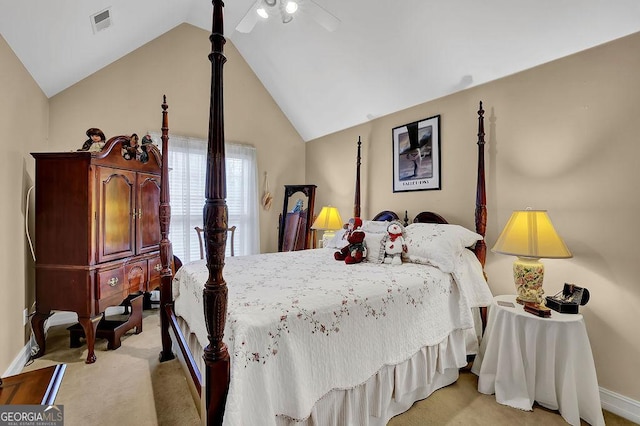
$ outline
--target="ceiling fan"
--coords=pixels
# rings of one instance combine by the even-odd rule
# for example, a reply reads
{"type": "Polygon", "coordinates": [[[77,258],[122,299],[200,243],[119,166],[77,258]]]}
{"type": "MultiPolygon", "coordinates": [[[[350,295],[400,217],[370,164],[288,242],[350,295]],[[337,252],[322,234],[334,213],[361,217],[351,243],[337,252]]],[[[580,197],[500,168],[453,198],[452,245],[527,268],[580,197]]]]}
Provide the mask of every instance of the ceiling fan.
{"type": "Polygon", "coordinates": [[[272,18],[280,19],[284,23],[288,23],[292,21],[295,15],[299,13],[307,14],[327,30],[331,32],[336,30],[340,24],[340,20],[321,6],[312,0],[257,0],[246,13],[237,26],[236,30],[242,33],[247,33],[251,32],[259,20],[266,20],[272,18]]]}

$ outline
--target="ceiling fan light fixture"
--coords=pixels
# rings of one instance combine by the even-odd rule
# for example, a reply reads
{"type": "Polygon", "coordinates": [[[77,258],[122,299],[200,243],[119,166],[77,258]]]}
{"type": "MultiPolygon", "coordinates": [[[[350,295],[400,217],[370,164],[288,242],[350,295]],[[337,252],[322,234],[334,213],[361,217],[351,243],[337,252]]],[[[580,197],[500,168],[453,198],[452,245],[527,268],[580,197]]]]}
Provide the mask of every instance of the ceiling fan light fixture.
{"type": "Polygon", "coordinates": [[[280,21],[284,24],[290,23],[293,19],[295,14],[301,10],[300,6],[302,3],[302,13],[306,14],[314,20],[328,31],[335,31],[341,21],[322,7],[317,4],[315,0],[254,0],[253,5],[244,15],[236,27],[237,31],[245,34],[251,32],[258,21],[265,21],[280,17],[280,21]]]}
{"type": "Polygon", "coordinates": [[[296,12],[298,8],[298,6],[297,2],[289,0],[286,4],[285,11],[290,14],[292,14],[296,12]]]}
{"type": "Polygon", "coordinates": [[[263,7],[259,7],[256,11],[256,12],[260,17],[264,19],[268,19],[269,16],[265,8],[263,7]]]}

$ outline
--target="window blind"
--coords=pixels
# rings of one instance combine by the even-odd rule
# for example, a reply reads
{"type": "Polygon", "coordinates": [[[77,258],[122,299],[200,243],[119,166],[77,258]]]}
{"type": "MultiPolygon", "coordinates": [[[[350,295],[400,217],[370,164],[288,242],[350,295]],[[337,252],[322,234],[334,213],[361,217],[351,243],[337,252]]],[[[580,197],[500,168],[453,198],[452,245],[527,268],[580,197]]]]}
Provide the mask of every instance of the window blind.
{"type": "MultiPolygon", "coordinates": [[[[184,262],[200,259],[199,244],[195,226],[203,227],[203,210],[205,199],[206,159],[207,142],[201,139],[170,134],[169,139],[169,183],[171,212],[170,237],[174,254],[184,262]]],[[[258,189],[256,150],[253,146],[225,142],[228,221],[228,225],[237,227],[235,234],[234,248],[236,256],[259,253],[258,189]]],[[[161,135],[157,133],[150,133],[154,142],[160,146],[161,135]]],[[[227,255],[230,255],[230,241],[227,241],[227,255]]]]}

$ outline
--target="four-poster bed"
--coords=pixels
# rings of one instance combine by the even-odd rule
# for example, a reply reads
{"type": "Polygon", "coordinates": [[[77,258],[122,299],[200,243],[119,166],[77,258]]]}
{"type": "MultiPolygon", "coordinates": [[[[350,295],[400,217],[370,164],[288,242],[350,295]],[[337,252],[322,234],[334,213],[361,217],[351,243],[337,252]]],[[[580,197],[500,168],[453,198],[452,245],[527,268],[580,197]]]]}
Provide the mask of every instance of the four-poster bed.
{"type": "MultiPolygon", "coordinates": [[[[483,111],[480,103],[478,142],[479,153],[476,216],[476,233],[466,230],[465,238],[472,236],[476,258],[463,245],[453,272],[422,264],[410,263],[397,267],[366,262],[348,266],[332,260],[332,251],[325,249],[225,258],[227,218],[223,110],[222,69],[224,63],[223,2],[213,0],[212,51],[209,56],[212,63],[212,72],[204,218],[206,262],[194,262],[183,266],[175,259],[175,280],[170,266],[174,261],[168,236],[170,218],[167,160],[162,165],[160,212],[162,269],[161,274],[161,307],[162,361],[174,358],[174,348],[179,351],[204,402],[203,413],[207,424],[265,424],[333,424],[339,420],[358,418],[358,424],[385,424],[388,418],[408,409],[413,402],[457,380],[459,368],[467,364],[464,331],[474,326],[470,307],[487,305],[490,295],[482,274],[486,248],[482,239],[486,226],[483,111]],[[397,331],[400,324],[406,332],[410,323],[424,324],[411,330],[412,339],[397,331]],[[286,266],[293,264],[299,272],[292,281],[286,266]],[[253,262],[264,273],[255,280],[256,271],[248,269],[253,262]],[[185,334],[183,316],[194,334],[185,334]],[[354,364],[366,364],[368,369],[355,371],[354,364]],[[204,347],[202,353],[189,348],[194,344],[204,347]],[[348,344],[361,335],[362,340],[354,347],[348,344]],[[436,323],[436,317],[447,319],[444,323],[436,323]],[[364,332],[362,323],[373,324],[364,332]],[[201,355],[205,368],[197,366],[201,355]],[[365,352],[356,352],[361,345],[365,352]]],[[[354,216],[360,217],[360,140],[357,157],[354,216]]],[[[164,158],[168,159],[168,125],[166,104],[163,104],[162,142],[164,158]]],[[[429,212],[418,215],[418,221],[447,223],[441,216],[429,212]]],[[[394,219],[392,212],[386,211],[379,219],[394,219]]]]}

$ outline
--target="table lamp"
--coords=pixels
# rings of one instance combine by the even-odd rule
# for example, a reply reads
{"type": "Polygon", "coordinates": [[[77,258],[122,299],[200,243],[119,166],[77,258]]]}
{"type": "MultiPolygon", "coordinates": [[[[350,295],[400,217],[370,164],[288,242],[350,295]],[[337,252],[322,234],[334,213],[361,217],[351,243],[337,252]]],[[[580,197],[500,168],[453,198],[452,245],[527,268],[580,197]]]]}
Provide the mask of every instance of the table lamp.
{"type": "Polygon", "coordinates": [[[328,241],[335,236],[335,231],[339,229],[343,228],[343,223],[337,208],[332,206],[323,206],[318,216],[311,226],[311,229],[320,230],[324,231],[322,241],[323,248],[328,241]]]}
{"type": "Polygon", "coordinates": [[[544,271],[544,267],[539,258],[571,258],[572,255],[562,239],[555,230],[546,211],[529,209],[514,211],[504,228],[491,252],[517,256],[513,264],[514,279],[517,292],[517,302],[523,304],[528,303],[543,304],[544,298],[544,292],[542,288],[544,271]]]}

